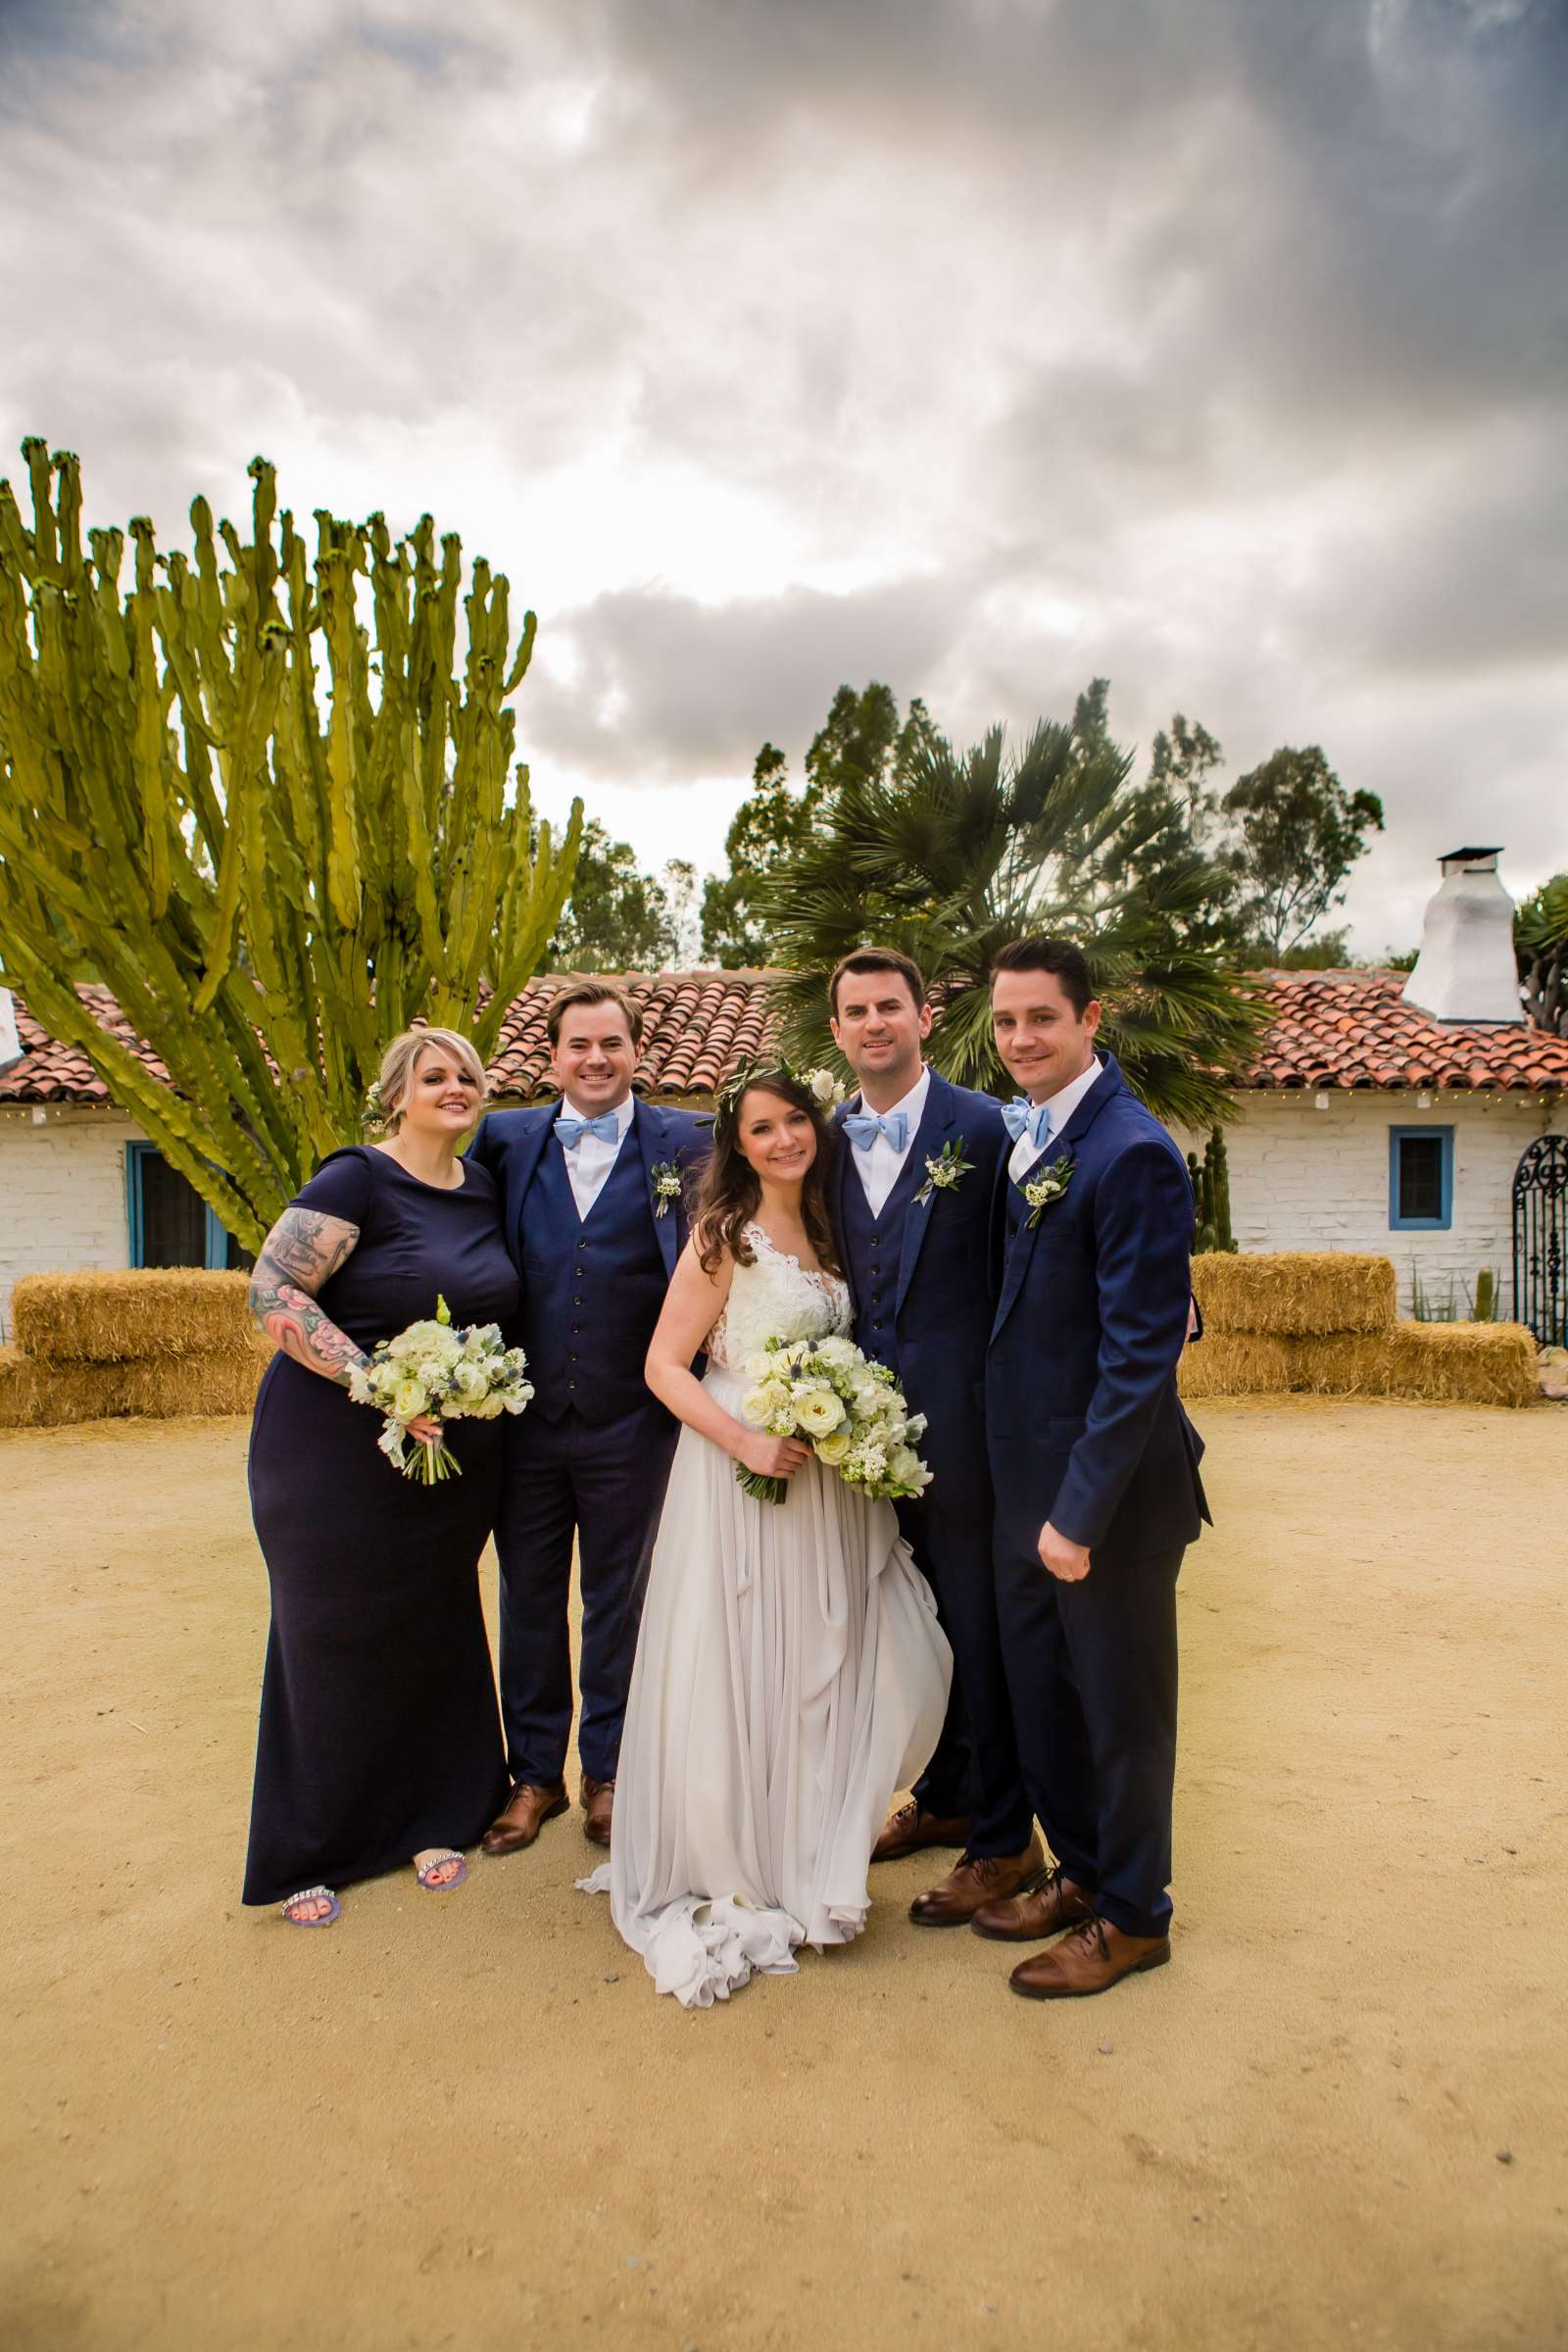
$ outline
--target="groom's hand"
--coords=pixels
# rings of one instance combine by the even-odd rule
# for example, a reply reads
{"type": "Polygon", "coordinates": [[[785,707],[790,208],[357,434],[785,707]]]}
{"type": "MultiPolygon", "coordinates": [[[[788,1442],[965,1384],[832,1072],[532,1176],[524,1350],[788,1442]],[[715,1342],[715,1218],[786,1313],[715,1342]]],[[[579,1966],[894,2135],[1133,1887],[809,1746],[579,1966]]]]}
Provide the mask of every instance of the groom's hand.
{"type": "Polygon", "coordinates": [[[1038,1546],[1040,1558],[1050,1573],[1061,1581],[1072,1582],[1082,1581],[1090,1572],[1091,1554],[1089,1547],[1074,1544],[1060,1533],[1048,1521],[1041,1531],[1038,1546]]]}

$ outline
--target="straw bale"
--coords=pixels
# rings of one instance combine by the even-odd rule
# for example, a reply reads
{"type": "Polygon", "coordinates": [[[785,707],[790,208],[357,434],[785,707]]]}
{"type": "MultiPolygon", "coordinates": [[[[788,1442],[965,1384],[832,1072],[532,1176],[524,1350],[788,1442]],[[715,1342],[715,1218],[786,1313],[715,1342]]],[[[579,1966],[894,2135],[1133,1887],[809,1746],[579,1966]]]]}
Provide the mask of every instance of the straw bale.
{"type": "Polygon", "coordinates": [[[246,1347],[253,1328],[246,1306],[248,1276],[242,1271],[164,1268],[24,1275],[13,1291],[13,1330],[17,1345],[29,1356],[49,1364],[103,1363],[151,1358],[174,1359],[246,1347]]]}
{"type": "Polygon", "coordinates": [[[1497,1323],[1399,1323],[1392,1336],[1391,1394],[1404,1396],[1517,1407],[1538,1401],[1538,1352],[1532,1333],[1522,1325],[1497,1323]]]}
{"type": "Polygon", "coordinates": [[[1184,1398],[1222,1397],[1285,1393],[1293,1386],[1292,1342],[1268,1335],[1205,1332],[1204,1339],[1188,1347],[1180,1359],[1177,1388],[1184,1398]]]}
{"type": "Polygon", "coordinates": [[[76,1362],[47,1365],[14,1347],[0,1348],[0,1429],[56,1427],[104,1418],[130,1416],[156,1417],[239,1415],[250,1412],[270,1348],[245,1346],[175,1357],[150,1357],[116,1363],[76,1362]]]}
{"type": "Polygon", "coordinates": [[[1312,1337],[1335,1333],[1379,1332],[1393,1327],[1396,1310],[1396,1279],[1392,1260],[1376,1255],[1329,1252],[1201,1253],[1193,1260],[1193,1282],[1207,1331],[1219,1335],[1248,1333],[1291,1337],[1312,1337]]]}
{"type": "Polygon", "coordinates": [[[1393,1393],[1392,1334],[1382,1333],[1340,1333],[1318,1338],[1298,1338],[1289,1343],[1292,1360],[1291,1389],[1297,1393],[1345,1397],[1382,1397],[1393,1393]]]}

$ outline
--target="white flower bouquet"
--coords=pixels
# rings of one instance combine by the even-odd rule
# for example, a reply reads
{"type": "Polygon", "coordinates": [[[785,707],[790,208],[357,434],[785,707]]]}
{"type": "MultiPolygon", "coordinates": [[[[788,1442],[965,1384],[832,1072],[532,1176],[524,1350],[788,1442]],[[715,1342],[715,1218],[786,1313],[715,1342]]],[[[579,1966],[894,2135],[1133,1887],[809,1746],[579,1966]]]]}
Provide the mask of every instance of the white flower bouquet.
{"type": "Polygon", "coordinates": [[[534,1395],[522,1348],[507,1347],[495,1323],[454,1329],[446,1302],[438,1295],[435,1318],[416,1321],[391,1340],[378,1343],[368,1359],[352,1371],[349,1386],[354,1401],[373,1406],[387,1417],[378,1446],[395,1467],[428,1485],[461,1473],[461,1465],[442,1440],[432,1444],[415,1441],[411,1459],[407,1424],[425,1415],[444,1421],[521,1413],[534,1395]]]}
{"type": "MultiPolygon", "coordinates": [[[[809,1445],[820,1462],[874,1498],[898,1499],[921,1494],[932,1476],[914,1448],[927,1424],[924,1415],[911,1415],[891,1369],[871,1362],[850,1339],[832,1336],[813,1341],[771,1338],[748,1361],[744,1371],[749,1385],[741,1399],[740,1412],[748,1425],[772,1436],[794,1438],[809,1445]]],[[[741,1487],[760,1500],[783,1502],[788,1483],[736,1466],[741,1487]]]]}

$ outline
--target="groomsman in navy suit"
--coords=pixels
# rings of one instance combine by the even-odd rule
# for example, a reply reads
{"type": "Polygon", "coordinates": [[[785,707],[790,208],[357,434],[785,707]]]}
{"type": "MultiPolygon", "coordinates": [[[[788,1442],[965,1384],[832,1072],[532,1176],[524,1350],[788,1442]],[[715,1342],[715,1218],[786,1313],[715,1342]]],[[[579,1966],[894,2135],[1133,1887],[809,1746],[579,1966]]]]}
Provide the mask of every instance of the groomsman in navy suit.
{"type": "Polygon", "coordinates": [[[941,1742],[907,1802],[894,1810],[877,1842],[872,1859],[888,1859],[931,1846],[961,1846],[963,1856],[944,1880],[914,1899],[909,1916],[920,1925],[962,1926],[981,1905],[1036,1884],[1046,1865],[1019,1771],[998,1630],[992,1556],[992,1509],[980,1391],[995,1296],[989,1279],[992,1200],[1009,1142],[996,1101],[951,1084],[924,1064],[920,1053],[932,1020],[920,969],[901,953],[872,947],[849,955],[830,976],[829,993],[834,1038],[860,1084],[859,1097],[837,1115],[848,1148],[836,1155],[834,1210],[856,1311],[855,1339],[868,1356],[895,1371],[912,1408],[929,1418],[920,1448],[934,1476],[922,1497],[898,1505],[901,1525],[931,1587],[956,1658],[952,1696],[941,1742]]]}
{"type": "Polygon", "coordinates": [[[1100,1015],[1083,953],[1067,942],[1031,938],[1002,951],[992,970],[992,1012],[999,1054],[1023,1094],[1005,1114],[1016,1139],[996,1195],[1003,1274],[987,1361],[984,1410],[996,1502],[999,1615],[1024,1780],[1056,1860],[1042,1887],[983,1908],[971,1923],[979,1934],[1030,1942],[1069,1932],[1013,1970],[1013,1989],[1039,1999],[1092,1994],[1169,1959],[1171,1823],[1177,1714],[1176,1582],[1184,1551],[1208,1514],[1198,1468],[1202,1447],[1177,1397],[1175,1370],[1188,1330],[1194,1201],[1186,1164],[1174,1141],[1129,1091],[1113,1057],[1095,1051],[1100,1015]]]}
{"type": "Polygon", "coordinates": [[[482,1840],[485,1852],[502,1855],[533,1843],[544,1822],[568,1807],[564,1775],[573,1705],[567,1605],[574,1536],[582,1594],[579,1752],[586,1836],[610,1843],[615,1772],[647,1573],[679,1426],[644,1385],[643,1360],[688,1228],[679,1180],[708,1154],[710,1118],[635,1100],[631,1087],[642,1034],[641,1008],[614,986],[587,979],[564,987],[550,1004],[548,1031],[560,1103],[489,1114],[471,1150],[502,1187],[507,1236],[522,1277],[519,1332],[536,1395],[526,1412],[509,1423],[505,1492],[495,1534],[500,1562],[500,1690],[513,1795],[482,1840]]]}

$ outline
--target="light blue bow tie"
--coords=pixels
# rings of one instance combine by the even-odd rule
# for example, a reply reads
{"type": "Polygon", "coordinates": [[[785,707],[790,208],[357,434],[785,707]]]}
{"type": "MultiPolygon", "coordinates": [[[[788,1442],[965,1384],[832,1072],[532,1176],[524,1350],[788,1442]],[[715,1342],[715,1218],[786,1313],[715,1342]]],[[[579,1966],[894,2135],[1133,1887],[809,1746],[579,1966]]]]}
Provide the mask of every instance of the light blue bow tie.
{"type": "Polygon", "coordinates": [[[1027,1132],[1034,1149],[1043,1149],[1051,1134],[1051,1107],[1049,1103],[1031,1104],[1026,1098],[1019,1097],[1002,1107],[1002,1116],[1009,1135],[1015,1143],[1027,1132]]]}
{"type": "Polygon", "coordinates": [[[908,1141],[908,1115],[903,1109],[884,1114],[857,1113],[848,1114],[843,1121],[844,1131],[858,1150],[869,1151],[879,1133],[886,1137],[895,1152],[903,1153],[908,1141]]]}
{"type": "Polygon", "coordinates": [[[615,1112],[610,1111],[594,1117],[582,1119],[564,1115],[558,1117],[555,1128],[564,1148],[569,1150],[578,1144],[585,1135],[591,1135],[609,1143],[616,1142],[618,1134],[618,1122],[615,1112]]]}

